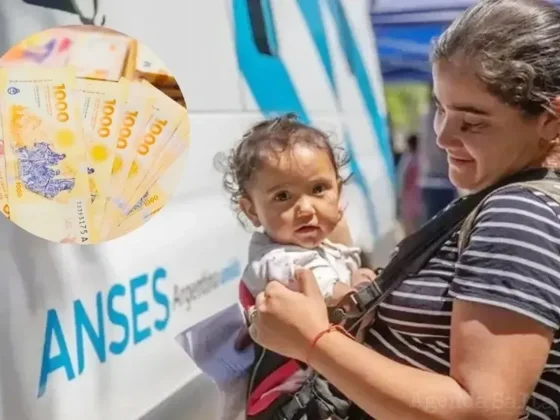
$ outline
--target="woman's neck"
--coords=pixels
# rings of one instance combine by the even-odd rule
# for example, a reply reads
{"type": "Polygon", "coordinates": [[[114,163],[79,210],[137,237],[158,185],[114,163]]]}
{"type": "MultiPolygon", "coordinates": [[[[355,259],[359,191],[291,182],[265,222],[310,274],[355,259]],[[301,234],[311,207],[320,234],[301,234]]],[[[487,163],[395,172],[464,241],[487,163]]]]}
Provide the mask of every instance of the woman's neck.
{"type": "Polygon", "coordinates": [[[527,164],[523,169],[524,170],[543,168],[547,169],[556,170],[560,170],[560,141],[555,140],[535,159],[527,164]]]}
{"type": "Polygon", "coordinates": [[[543,159],[541,164],[540,167],[557,170],[560,169],[560,145],[556,145],[548,155],[543,159]]]}

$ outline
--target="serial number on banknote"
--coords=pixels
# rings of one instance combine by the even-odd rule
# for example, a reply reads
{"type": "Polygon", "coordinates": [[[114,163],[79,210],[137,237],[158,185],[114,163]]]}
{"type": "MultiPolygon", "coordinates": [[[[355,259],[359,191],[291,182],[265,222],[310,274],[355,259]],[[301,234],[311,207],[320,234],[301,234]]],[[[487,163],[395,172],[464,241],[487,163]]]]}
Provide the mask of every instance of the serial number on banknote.
{"type": "Polygon", "coordinates": [[[77,205],[79,225],[81,229],[80,232],[82,242],[86,242],[88,239],[88,233],[86,217],[85,216],[83,206],[81,202],[80,201],[77,205]]]}

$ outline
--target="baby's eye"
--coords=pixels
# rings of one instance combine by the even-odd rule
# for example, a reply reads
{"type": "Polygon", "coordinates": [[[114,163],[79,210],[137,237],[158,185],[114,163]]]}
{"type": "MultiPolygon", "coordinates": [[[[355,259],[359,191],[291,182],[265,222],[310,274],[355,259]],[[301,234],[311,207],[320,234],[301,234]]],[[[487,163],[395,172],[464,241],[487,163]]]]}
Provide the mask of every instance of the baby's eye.
{"type": "Polygon", "coordinates": [[[280,191],[274,196],[274,200],[277,201],[286,201],[290,199],[290,195],[289,192],[285,191],[280,191]]]}
{"type": "Polygon", "coordinates": [[[323,193],[327,188],[325,184],[318,184],[313,187],[313,194],[319,195],[323,193]]]}

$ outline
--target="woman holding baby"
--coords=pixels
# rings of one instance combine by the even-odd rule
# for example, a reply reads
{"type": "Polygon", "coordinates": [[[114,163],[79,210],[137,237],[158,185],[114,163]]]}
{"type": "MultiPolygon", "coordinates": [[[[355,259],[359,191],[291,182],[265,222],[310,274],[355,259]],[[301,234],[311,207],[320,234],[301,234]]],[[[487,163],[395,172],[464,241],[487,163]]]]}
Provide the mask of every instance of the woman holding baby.
{"type": "MultiPolygon", "coordinates": [[[[325,298],[337,293],[332,284],[318,283],[312,269],[301,269],[292,276],[298,291],[273,277],[257,294],[249,330],[254,341],[268,350],[307,363],[369,416],[378,420],[423,419],[560,419],[560,207],[551,197],[528,188],[512,185],[485,198],[466,247],[459,251],[457,234],[452,236],[420,271],[404,280],[379,307],[369,327],[363,344],[330,327],[325,298]]],[[[433,94],[438,108],[434,123],[438,145],[447,152],[450,178],[456,187],[474,194],[511,175],[538,168],[560,170],[560,11],[542,0],[481,0],[460,16],[438,40],[433,53],[433,94]]],[[[300,229],[300,237],[313,239],[317,227],[309,225],[300,229]]]]}

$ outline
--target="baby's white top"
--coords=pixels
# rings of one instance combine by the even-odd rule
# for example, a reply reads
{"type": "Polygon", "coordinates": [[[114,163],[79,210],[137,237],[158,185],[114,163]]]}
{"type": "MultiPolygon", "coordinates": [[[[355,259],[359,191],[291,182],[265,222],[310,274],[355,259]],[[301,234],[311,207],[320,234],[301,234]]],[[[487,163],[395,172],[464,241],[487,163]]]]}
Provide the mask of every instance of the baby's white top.
{"type": "Polygon", "coordinates": [[[268,281],[275,280],[288,284],[294,280],[294,268],[298,266],[309,269],[312,271],[326,300],[331,298],[335,282],[342,282],[350,285],[351,273],[361,267],[360,249],[356,247],[350,247],[325,240],[317,247],[312,250],[295,245],[287,245],[274,242],[266,233],[255,232],[250,240],[248,263],[241,278],[254,297],[264,290],[268,281]]]}

